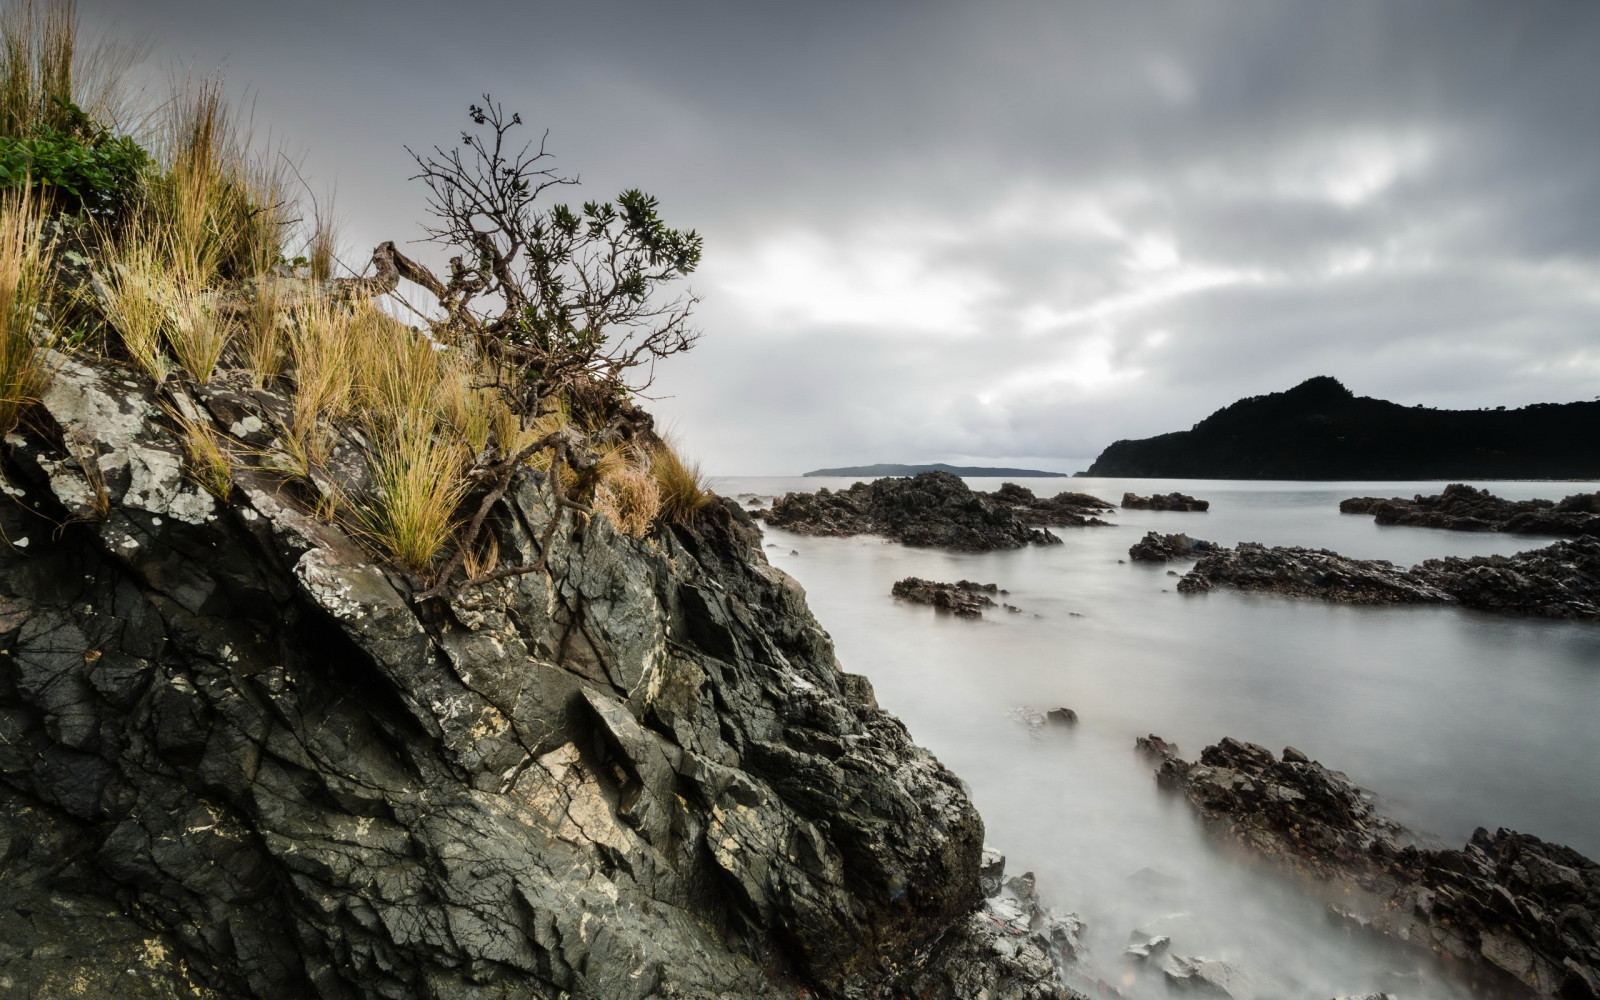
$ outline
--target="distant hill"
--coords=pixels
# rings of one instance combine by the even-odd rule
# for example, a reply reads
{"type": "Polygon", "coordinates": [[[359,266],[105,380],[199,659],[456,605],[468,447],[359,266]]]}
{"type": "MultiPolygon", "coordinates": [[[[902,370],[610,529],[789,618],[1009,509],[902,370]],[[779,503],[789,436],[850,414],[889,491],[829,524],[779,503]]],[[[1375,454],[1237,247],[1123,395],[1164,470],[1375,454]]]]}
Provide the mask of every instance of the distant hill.
{"type": "Polygon", "coordinates": [[[931,471],[942,471],[963,477],[1067,478],[1067,474],[1056,472],[1008,468],[972,467],[957,467],[941,463],[921,465],[883,464],[815,470],[803,473],[807,477],[829,476],[834,477],[863,476],[874,477],[897,476],[910,476],[931,471]]]}
{"type": "Polygon", "coordinates": [[[1120,440],[1107,447],[1087,471],[1087,475],[1122,477],[1323,480],[1600,479],[1600,402],[1537,404],[1513,410],[1434,410],[1354,395],[1336,379],[1320,375],[1287,391],[1242,399],[1212,414],[1189,429],[1140,440],[1120,440]]]}

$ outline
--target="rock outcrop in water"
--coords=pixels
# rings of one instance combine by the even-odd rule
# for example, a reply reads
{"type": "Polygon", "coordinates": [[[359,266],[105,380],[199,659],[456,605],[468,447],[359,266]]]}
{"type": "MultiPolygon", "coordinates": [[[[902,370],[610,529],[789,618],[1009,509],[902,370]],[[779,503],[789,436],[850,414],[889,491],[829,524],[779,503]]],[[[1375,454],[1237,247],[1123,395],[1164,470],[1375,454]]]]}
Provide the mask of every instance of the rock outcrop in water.
{"type": "Polygon", "coordinates": [[[1164,534],[1151,531],[1128,549],[1129,558],[1135,561],[1166,562],[1178,559],[1196,558],[1205,553],[1219,550],[1221,547],[1209,541],[1190,538],[1187,534],[1179,533],[1164,534]]]}
{"type": "Polygon", "coordinates": [[[1231,739],[1205,749],[1198,762],[1183,761],[1172,746],[1153,738],[1138,743],[1159,762],[1157,777],[1164,786],[1180,791],[1219,837],[1310,879],[1330,900],[1330,913],[1342,922],[1431,953],[1496,993],[1515,996],[1590,1000],[1600,996],[1600,865],[1566,847],[1503,829],[1491,834],[1480,828],[1461,850],[1419,848],[1410,833],[1377,811],[1370,797],[1339,772],[1331,771],[1291,747],[1279,759],[1264,747],[1231,739]]]}
{"type": "Polygon", "coordinates": [[[1551,618],[1600,620],[1600,538],[1579,538],[1508,556],[1449,557],[1426,561],[1403,571],[1387,561],[1351,559],[1330,551],[1291,547],[1272,547],[1250,542],[1206,553],[1178,583],[1179,593],[1199,593],[1218,587],[1361,604],[1452,603],[1493,612],[1551,618]]]}
{"type": "Polygon", "coordinates": [[[771,508],[760,513],[763,520],[771,525],[802,534],[830,536],[880,535],[907,545],[977,552],[1016,548],[1029,544],[1060,544],[1060,538],[1022,522],[1009,504],[994,502],[988,495],[974,492],[957,476],[937,471],[906,478],[884,478],[838,491],[822,489],[814,493],[792,492],[776,500],[771,508]]]}
{"type": "Polygon", "coordinates": [[[1449,411],[1356,396],[1335,378],[1320,375],[1285,391],[1241,399],[1211,414],[1189,429],[1138,440],[1120,440],[1107,447],[1086,472],[1090,476],[1195,479],[1368,480],[1551,479],[1600,480],[1600,401],[1534,405],[1512,410],[1449,411]]]}
{"type": "Polygon", "coordinates": [[[1343,500],[1338,507],[1342,513],[1373,515],[1377,524],[1413,526],[1463,531],[1499,532],[1573,537],[1600,536],[1600,493],[1573,494],[1558,502],[1542,499],[1510,501],[1464,484],[1449,484],[1440,494],[1428,496],[1416,495],[1411,499],[1397,498],[1356,497],[1343,500]]]}
{"type": "MultiPolygon", "coordinates": [[[[486,584],[452,603],[416,600],[418,582],[377,562],[354,538],[305,509],[280,477],[241,466],[223,503],[186,475],[183,449],[148,382],[108,363],[64,360],[30,427],[10,437],[3,469],[10,501],[0,511],[0,817],[0,993],[133,998],[559,998],[895,996],[1042,998],[1066,996],[1032,934],[988,919],[979,883],[983,825],[957,780],[876,705],[866,679],[842,672],[798,585],[761,556],[758,530],[734,501],[712,502],[692,525],[659,525],[641,540],[618,535],[603,517],[565,521],[540,548],[555,505],[537,473],[521,472],[490,519],[501,565],[544,569],[486,584]]],[[[236,439],[270,440],[285,408],[262,390],[225,394],[196,389],[197,414],[236,439]]]]}
{"type": "Polygon", "coordinates": [[[1125,509],[1189,512],[1204,512],[1209,510],[1209,501],[1202,500],[1177,492],[1166,494],[1154,494],[1148,497],[1138,495],[1131,492],[1125,492],[1121,501],[1121,507],[1125,509]]]}
{"type": "Polygon", "coordinates": [[[924,604],[964,617],[981,617],[985,609],[997,606],[997,602],[992,595],[1004,594],[995,583],[981,584],[973,581],[961,580],[953,584],[926,580],[916,577],[908,577],[893,584],[891,591],[892,596],[914,603],[924,604]]]}
{"type": "Polygon", "coordinates": [[[1025,524],[1056,527],[1112,526],[1095,515],[1115,509],[1112,504],[1088,494],[1071,491],[1063,491],[1049,498],[1038,497],[1029,489],[1014,483],[1004,483],[998,490],[987,494],[979,493],[994,504],[1007,507],[1025,524]]]}

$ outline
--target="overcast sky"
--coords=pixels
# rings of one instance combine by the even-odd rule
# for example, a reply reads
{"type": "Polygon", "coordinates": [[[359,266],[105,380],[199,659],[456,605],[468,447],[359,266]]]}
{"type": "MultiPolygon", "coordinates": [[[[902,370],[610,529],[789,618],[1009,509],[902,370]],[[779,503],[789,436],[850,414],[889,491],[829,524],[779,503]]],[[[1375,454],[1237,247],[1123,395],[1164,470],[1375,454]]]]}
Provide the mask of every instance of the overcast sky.
{"type": "Polygon", "coordinates": [[[712,474],[795,474],[820,465],[936,461],[1077,470],[1113,440],[1181,429],[1233,400],[1332,374],[1358,394],[1449,408],[1592,399],[1600,392],[1600,4],[1573,0],[1061,2],[641,2],[79,0],[86,25],[150,41],[147,78],[216,71],[253,102],[256,131],[294,152],[313,189],[334,189],[350,260],[359,264],[378,241],[420,238],[424,194],[402,145],[449,144],[484,91],[549,135],[559,166],[585,182],[570,198],[608,198],[634,185],[658,196],[665,221],[705,236],[705,262],[689,283],[700,296],[701,345],[662,368],[651,407],[712,474]]]}

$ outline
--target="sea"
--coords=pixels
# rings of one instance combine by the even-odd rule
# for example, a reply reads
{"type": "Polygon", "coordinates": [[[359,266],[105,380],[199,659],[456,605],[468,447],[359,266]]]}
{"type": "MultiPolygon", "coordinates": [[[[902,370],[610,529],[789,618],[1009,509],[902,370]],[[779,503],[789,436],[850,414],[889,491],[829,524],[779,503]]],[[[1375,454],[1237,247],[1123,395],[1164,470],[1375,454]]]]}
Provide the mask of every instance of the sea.
{"type": "MultiPolygon", "coordinates": [[[[1171,953],[1227,962],[1243,976],[1239,997],[1324,999],[1374,991],[1439,1000],[1485,996],[1410,955],[1373,943],[1330,920],[1324,903],[1295,882],[1209,840],[1184,801],[1159,789],[1133,740],[1152,733],[1176,743],[1188,760],[1227,735],[1281,751],[1291,745],[1371,791],[1381,811],[1439,844],[1460,847],[1477,827],[1514,829],[1600,856],[1600,624],[1509,617],[1450,607],[1365,607],[1233,592],[1177,593],[1177,577],[1192,564],[1132,563],[1126,550],[1147,531],[1180,532],[1230,546],[1242,541],[1311,547],[1408,566],[1427,558],[1516,552],[1549,544],[1554,539],[1376,525],[1371,517],[1339,513],[1345,497],[1435,494],[1442,482],[1287,482],[1089,478],[1013,479],[1044,497],[1070,488],[1117,503],[1124,493],[1182,492],[1211,502],[1208,513],[1113,510],[1114,527],[1052,529],[1065,544],[978,555],[912,548],[873,537],[815,538],[764,527],[767,558],[805,587],[811,609],[833,639],[842,668],[871,678],[880,703],[965,782],[986,823],[988,843],[1008,856],[1008,874],[1032,871],[1043,904],[1077,914],[1086,924],[1080,985],[1136,998],[1169,996],[1163,979],[1122,954],[1135,933],[1169,935],[1171,953]],[[906,576],[996,583],[1017,612],[992,609],[980,620],[964,619],[890,597],[891,584],[906,576]],[[1062,706],[1078,713],[1075,727],[1041,723],[1041,714],[1062,706]]],[[[713,487],[742,501],[851,485],[854,479],[723,477],[713,487]]],[[[1600,489],[1598,483],[1472,482],[1508,499],[1552,498],[1600,489]]],[[[995,490],[1002,479],[968,478],[973,490],[995,490]]]]}

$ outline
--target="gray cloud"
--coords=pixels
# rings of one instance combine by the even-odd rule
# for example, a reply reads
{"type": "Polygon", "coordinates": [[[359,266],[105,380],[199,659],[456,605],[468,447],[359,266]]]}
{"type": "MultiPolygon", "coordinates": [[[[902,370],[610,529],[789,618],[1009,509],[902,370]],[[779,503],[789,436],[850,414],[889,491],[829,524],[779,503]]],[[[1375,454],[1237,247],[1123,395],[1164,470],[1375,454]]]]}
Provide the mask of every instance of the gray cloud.
{"type": "Polygon", "coordinates": [[[231,84],[255,93],[257,122],[300,147],[314,188],[336,183],[354,259],[379,240],[417,236],[422,200],[401,147],[450,141],[468,103],[486,89],[550,132],[552,147],[593,198],[636,184],[660,196],[666,218],[706,234],[701,347],[663,369],[656,409],[715,473],[778,473],[849,461],[1029,458],[1043,463],[1091,456],[1112,439],[1182,428],[1231,400],[1332,373],[1357,392],[1432,405],[1494,405],[1593,397],[1600,366],[1594,333],[1600,316],[1600,90],[1600,7],[1551,0],[1150,3],[588,3],[538,9],[489,2],[211,5],[190,0],[79,0],[87,20],[155,38],[157,65],[224,66],[231,84]]]}

